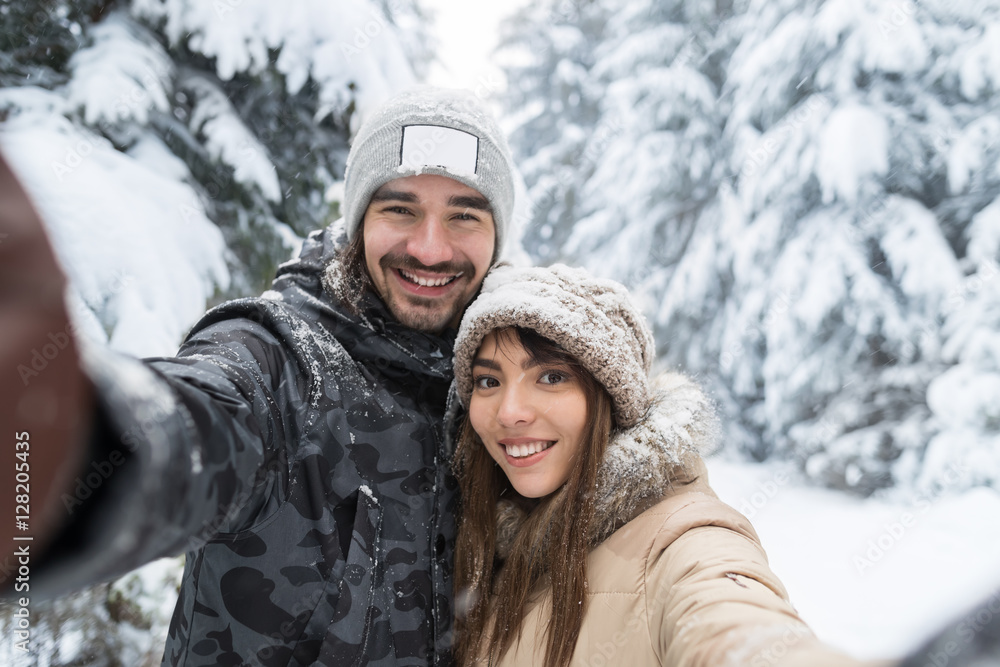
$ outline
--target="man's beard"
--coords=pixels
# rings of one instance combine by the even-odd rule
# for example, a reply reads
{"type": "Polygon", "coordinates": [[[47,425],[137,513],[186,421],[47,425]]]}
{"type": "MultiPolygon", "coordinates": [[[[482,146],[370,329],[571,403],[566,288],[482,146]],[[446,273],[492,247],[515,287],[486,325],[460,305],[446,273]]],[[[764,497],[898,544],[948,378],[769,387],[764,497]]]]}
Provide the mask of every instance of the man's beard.
{"type": "Polygon", "coordinates": [[[472,295],[468,292],[468,283],[475,277],[475,267],[470,261],[458,262],[444,262],[429,266],[423,264],[412,256],[401,253],[389,253],[379,258],[379,266],[386,281],[385,294],[379,294],[397,321],[405,326],[422,331],[439,332],[453,323],[464,309],[472,295]],[[463,283],[455,286],[455,290],[444,297],[422,297],[389,288],[389,281],[395,280],[399,269],[456,276],[453,281],[463,283]]]}

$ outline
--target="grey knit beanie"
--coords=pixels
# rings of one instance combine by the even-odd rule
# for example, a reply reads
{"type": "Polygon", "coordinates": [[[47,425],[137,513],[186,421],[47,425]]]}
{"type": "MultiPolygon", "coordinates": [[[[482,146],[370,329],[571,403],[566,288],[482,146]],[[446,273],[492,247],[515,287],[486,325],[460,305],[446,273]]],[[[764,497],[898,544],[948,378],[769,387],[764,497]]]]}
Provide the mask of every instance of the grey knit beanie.
{"type": "Polygon", "coordinates": [[[643,316],[622,285],[612,280],[596,278],[583,269],[557,264],[548,268],[499,266],[487,275],[480,294],[468,308],[462,320],[456,340],[454,362],[458,398],[468,408],[473,386],[471,365],[483,338],[492,331],[513,326],[529,329],[558,344],[577,359],[606,389],[613,400],[617,425],[621,428],[630,428],[644,415],[650,403],[649,372],[654,353],[653,336],[643,316]]]}
{"type": "Polygon", "coordinates": [[[373,194],[384,184],[394,179],[421,174],[432,174],[446,176],[475,189],[490,202],[496,230],[496,256],[501,255],[512,214],[514,199],[513,170],[509,147],[492,114],[471,92],[431,87],[418,87],[396,96],[374,112],[362,125],[353,142],[346,165],[344,204],[345,226],[349,240],[354,238],[373,194]]]}

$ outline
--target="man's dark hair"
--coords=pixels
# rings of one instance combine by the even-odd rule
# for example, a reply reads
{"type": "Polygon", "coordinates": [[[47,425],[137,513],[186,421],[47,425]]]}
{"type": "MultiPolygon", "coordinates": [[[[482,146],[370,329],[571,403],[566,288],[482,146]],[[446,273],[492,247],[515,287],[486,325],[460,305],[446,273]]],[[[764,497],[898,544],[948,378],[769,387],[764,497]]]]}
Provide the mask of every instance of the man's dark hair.
{"type": "Polygon", "coordinates": [[[355,315],[359,315],[361,299],[366,291],[374,288],[366,267],[364,239],[364,234],[359,231],[352,240],[340,252],[340,261],[343,273],[343,279],[339,295],[343,304],[355,315]]]}

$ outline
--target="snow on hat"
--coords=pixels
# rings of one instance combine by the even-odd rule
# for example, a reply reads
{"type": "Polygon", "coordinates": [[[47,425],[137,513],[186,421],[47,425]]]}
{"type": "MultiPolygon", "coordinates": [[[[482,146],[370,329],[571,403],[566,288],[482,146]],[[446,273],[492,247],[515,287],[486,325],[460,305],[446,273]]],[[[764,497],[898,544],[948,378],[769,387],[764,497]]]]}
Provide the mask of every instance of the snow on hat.
{"type": "Polygon", "coordinates": [[[643,316],[622,285],[612,280],[596,278],[583,269],[557,264],[548,268],[499,266],[487,275],[480,294],[467,310],[461,323],[455,345],[454,366],[459,399],[468,408],[473,386],[471,363],[483,339],[491,331],[514,326],[530,329],[558,344],[577,359],[605,388],[613,400],[617,423],[620,428],[628,428],[636,424],[646,411],[650,404],[649,372],[654,352],[653,336],[643,316]]]}
{"type": "Polygon", "coordinates": [[[423,174],[432,174],[446,176],[475,189],[490,202],[496,230],[496,254],[500,256],[512,214],[514,195],[513,167],[507,142],[492,114],[471,92],[424,86],[400,94],[375,111],[362,125],[354,140],[347,160],[344,198],[346,231],[350,240],[356,234],[372,196],[382,185],[394,179],[423,174]]]}

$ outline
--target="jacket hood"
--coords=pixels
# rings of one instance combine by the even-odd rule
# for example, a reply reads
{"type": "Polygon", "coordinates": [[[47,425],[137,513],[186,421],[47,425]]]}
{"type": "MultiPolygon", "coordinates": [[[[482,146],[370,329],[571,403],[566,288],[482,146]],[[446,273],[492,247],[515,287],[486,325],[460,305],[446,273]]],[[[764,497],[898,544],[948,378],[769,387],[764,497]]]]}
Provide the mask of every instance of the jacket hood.
{"type": "Polygon", "coordinates": [[[622,525],[632,519],[647,508],[649,500],[656,502],[668,493],[675,483],[687,483],[698,474],[700,455],[710,453],[718,442],[719,422],[712,402],[690,378],[680,373],[667,373],[654,380],[652,401],[643,418],[635,426],[614,433],[599,470],[596,493],[595,544],[601,542],[622,525]]]}
{"type": "MultiPolygon", "coordinates": [[[[683,374],[671,372],[660,376],[652,382],[652,400],[643,417],[633,427],[614,431],[598,472],[592,546],[597,546],[618,529],[667,495],[675,486],[689,483],[701,473],[701,454],[710,453],[716,445],[720,428],[714,405],[697,384],[683,374]]],[[[499,501],[498,506],[497,544],[501,557],[505,557],[526,517],[524,510],[512,501],[499,501]]]]}

